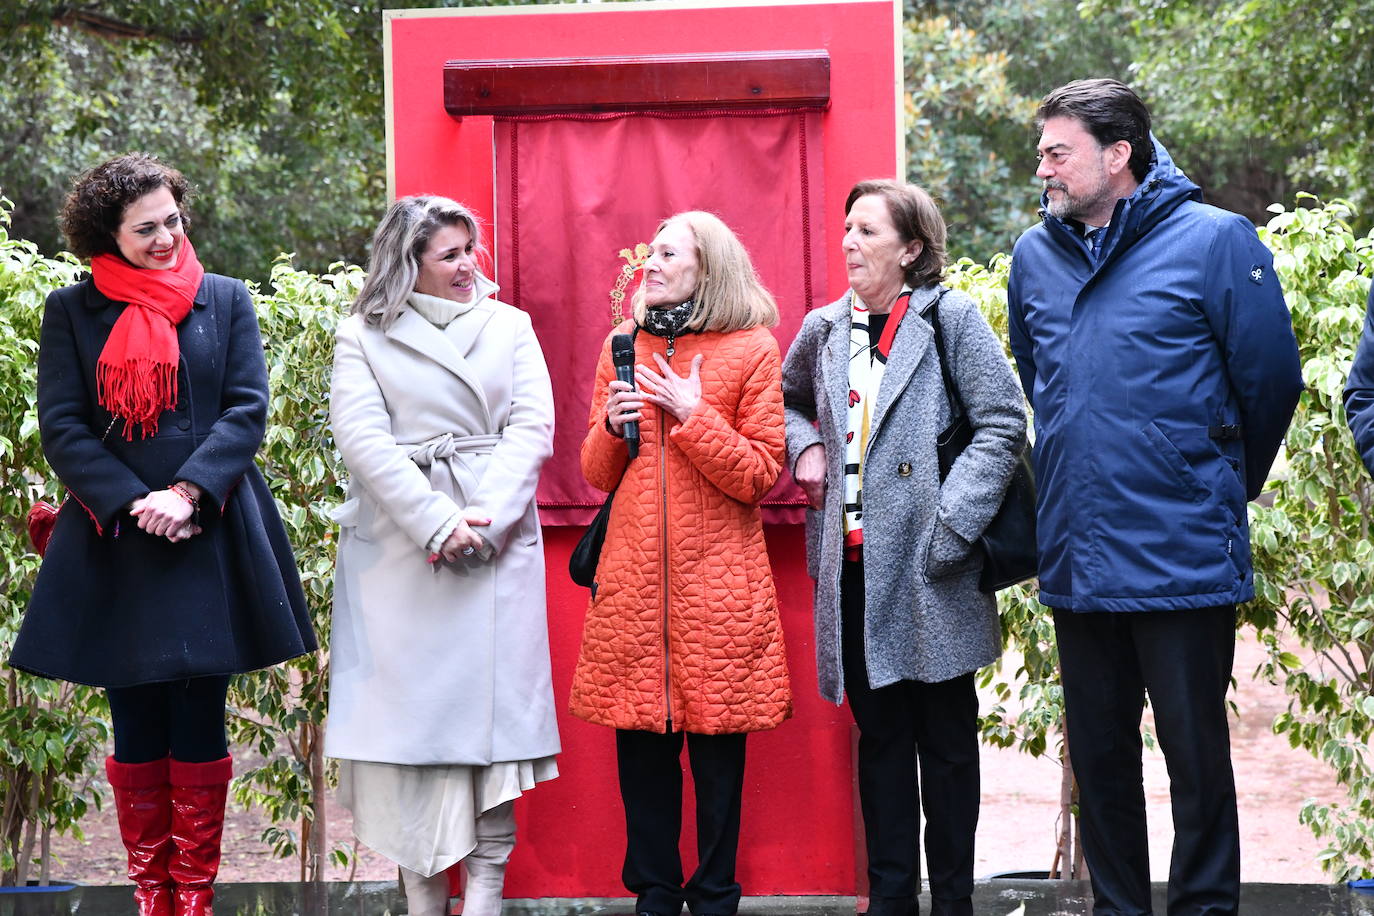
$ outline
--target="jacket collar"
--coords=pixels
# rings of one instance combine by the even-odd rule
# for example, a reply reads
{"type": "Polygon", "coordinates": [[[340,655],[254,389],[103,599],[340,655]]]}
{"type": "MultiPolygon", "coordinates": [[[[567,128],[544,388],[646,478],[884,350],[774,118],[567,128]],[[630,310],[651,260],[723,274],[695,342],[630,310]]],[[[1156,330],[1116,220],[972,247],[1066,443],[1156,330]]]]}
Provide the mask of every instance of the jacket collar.
{"type": "MultiPolygon", "coordinates": [[[[1154,151],[1151,166],[1144,179],[1130,197],[1118,200],[1102,246],[1100,258],[1095,271],[1100,271],[1108,262],[1135,243],[1186,201],[1202,199],[1201,189],[1178,168],[1165,147],[1151,134],[1154,151]]],[[[1087,256],[1085,243],[1074,225],[1049,214],[1047,193],[1042,192],[1040,215],[1051,237],[1062,247],[1077,250],[1087,256]]]]}
{"type": "Polygon", "coordinates": [[[385,332],[385,336],[446,368],[471,389],[479,400],[484,411],[488,409],[485,392],[478,376],[466,358],[482,330],[494,314],[491,300],[484,298],[476,303],[473,308],[456,318],[443,330],[437,328],[412,308],[406,307],[385,332]]]}
{"type": "Polygon", "coordinates": [[[937,283],[912,291],[907,313],[897,331],[883,376],[871,421],[872,429],[869,440],[873,442],[873,436],[881,427],[889,410],[907,387],[933,339],[933,331],[925,316],[926,311],[935,303],[942,289],[937,283]]]}
{"type": "MultiPolygon", "coordinates": [[[[911,380],[933,338],[933,331],[922,315],[938,297],[942,289],[937,283],[913,290],[906,316],[898,329],[884,373],[872,419],[871,443],[890,409],[911,380]]],[[[822,354],[822,371],[829,384],[833,428],[845,431],[847,424],[849,377],[850,319],[853,291],[849,290],[840,300],[825,307],[821,312],[822,320],[830,324],[822,354]]]]}

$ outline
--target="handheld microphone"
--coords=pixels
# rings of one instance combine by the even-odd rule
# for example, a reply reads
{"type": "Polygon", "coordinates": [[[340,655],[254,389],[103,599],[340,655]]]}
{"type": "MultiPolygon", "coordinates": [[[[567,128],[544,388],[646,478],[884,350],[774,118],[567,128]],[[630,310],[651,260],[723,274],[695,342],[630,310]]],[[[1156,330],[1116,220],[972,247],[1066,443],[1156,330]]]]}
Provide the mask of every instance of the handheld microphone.
{"type": "MultiPolygon", "coordinates": [[[[634,386],[634,337],[629,334],[618,334],[613,336],[611,343],[611,353],[617,379],[634,386]]],[[[640,442],[639,421],[626,421],[623,425],[623,437],[627,445],[628,455],[632,461],[637,456],[640,442]]]]}

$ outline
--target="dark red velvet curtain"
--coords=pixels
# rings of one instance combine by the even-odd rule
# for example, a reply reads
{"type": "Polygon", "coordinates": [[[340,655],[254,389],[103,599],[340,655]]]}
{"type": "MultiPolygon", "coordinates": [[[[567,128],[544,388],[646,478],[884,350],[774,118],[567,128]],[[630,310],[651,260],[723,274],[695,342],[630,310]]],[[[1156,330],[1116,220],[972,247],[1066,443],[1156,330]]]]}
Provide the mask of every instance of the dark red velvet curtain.
{"type": "MultiPolygon", "coordinates": [[[[819,111],[766,110],[511,117],[496,124],[497,202],[497,276],[504,300],[530,313],[553,378],[557,424],[554,456],[543,471],[538,496],[545,525],[586,524],[605,496],[582,481],[578,455],[586,427],[595,365],[602,345],[613,324],[612,294],[627,262],[619,252],[649,241],[660,219],[686,209],[704,209],[718,214],[744,242],[762,279],[778,301],[782,318],[774,331],[784,355],[806,312],[825,301],[819,111]]],[[[786,473],[765,504],[769,521],[800,521],[802,495],[786,473]]],[[[625,316],[638,279],[637,273],[623,285],[625,316]]]]}

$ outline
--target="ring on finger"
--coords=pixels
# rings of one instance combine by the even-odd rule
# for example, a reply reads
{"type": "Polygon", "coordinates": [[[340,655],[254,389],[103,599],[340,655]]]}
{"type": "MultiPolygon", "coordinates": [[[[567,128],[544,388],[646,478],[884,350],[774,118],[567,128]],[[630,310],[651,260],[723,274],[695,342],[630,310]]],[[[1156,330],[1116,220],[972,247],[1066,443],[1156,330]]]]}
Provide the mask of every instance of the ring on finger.
{"type": "Polygon", "coordinates": [[[475,552],[475,548],[471,546],[467,546],[462,548],[461,552],[463,556],[472,556],[475,552]]]}

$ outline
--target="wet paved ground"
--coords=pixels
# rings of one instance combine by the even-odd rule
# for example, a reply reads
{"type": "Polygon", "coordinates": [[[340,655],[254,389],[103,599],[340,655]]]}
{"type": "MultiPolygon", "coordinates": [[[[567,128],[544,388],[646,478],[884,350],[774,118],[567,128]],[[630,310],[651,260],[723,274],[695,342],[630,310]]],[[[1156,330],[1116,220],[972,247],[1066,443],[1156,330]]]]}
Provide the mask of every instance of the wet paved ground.
{"type": "MultiPolygon", "coordinates": [[[[217,916],[397,916],[407,911],[395,882],[332,882],[321,884],[272,883],[220,885],[214,908],[217,916]]],[[[1081,883],[998,879],[978,883],[974,899],[977,916],[1008,916],[1024,905],[1018,916],[1086,916],[1092,912],[1089,889],[1081,883]]],[[[1374,894],[1359,893],[1340,887],[1313,885],[1248,884],[1243,887],[1241,912],[1246,916],[1374,916],[1374,894]]],[[[0,894],[0,916],[127,916],[133,910],[128,886],[88,886],[64,892],[0,894]]],[[[852,897],[747,897],[740,907],[740,916],[853,916],[856,907],[852,897]]],[[[506,901],[504,916],[620,916],[632,913],[632,901],[625,899],[506,901]]],[[[1155,912],[1166,913],[1164,885],[1154,886],[1155,912]]],[[[923,912],[928,912],[928,901],[922,900],[923,912]]]]}

